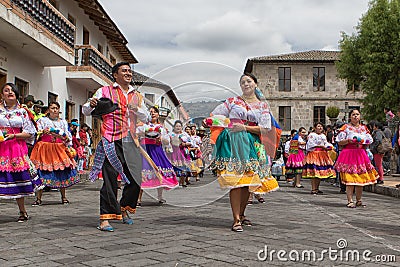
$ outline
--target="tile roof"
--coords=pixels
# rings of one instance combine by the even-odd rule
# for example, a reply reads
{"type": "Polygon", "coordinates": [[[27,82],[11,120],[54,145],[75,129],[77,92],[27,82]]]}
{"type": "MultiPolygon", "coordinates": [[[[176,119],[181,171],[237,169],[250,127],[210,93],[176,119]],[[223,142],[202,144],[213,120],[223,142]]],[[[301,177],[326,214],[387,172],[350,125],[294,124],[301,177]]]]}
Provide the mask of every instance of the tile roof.
{"type": "Polygon", "coordinates": [[[280,61],[335,61],[339,60],[340,52],[341,51],[326,51],[316,50],[313,50],[309,51],[300,52],[285,54],[268,56],[264,56],[256,57],[249,59],[250,61],[257,62],[280,61]]]}
{"type": "Polygon", "coordinates": [[[78,4],[80,8],[82,8],[84,12],[104,34],[107,38],[112,46],[116,49],[121,56],[122,56],[123,60],[133,64],[138,63],[138,61],[130,50],[127,46],[128,42],[126,38],[118,27],[115,23],[107,13],[98,0],[75,0],[78,4]]]}

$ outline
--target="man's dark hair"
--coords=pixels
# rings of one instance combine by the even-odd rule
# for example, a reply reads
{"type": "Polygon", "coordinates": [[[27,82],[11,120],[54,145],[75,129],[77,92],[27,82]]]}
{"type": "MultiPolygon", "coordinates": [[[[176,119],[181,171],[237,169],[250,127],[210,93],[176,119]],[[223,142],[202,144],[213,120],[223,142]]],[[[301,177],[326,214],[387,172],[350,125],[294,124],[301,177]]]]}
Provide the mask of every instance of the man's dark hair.
{"type": "Polygon", "coordinates": [[[114,77],[113,75],[118,72],[118,70],[121,66],[125,65],[130,66],[129,62],[120,62],[116,64],[112,67],[112,76],[114,77]]]}
{"type": "MultiPolygon", "coordinates": [[[[35,102],[34,96],[32,95],[27,95],[24,99],[24,104],[25,104],[31,101],[34,102],[35,102]]],[[[10,85],[9,83],[8,85],[10,85]]]]}

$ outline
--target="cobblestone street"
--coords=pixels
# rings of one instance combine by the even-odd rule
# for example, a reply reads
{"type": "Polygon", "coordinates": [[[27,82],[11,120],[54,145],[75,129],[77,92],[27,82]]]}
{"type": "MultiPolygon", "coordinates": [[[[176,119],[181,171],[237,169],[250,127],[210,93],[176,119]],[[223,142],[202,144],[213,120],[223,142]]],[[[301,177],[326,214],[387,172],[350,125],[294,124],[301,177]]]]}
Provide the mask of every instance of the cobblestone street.
{"type": "MultiPolygon", "coordinates": [[[[254,225],[245,228],[243,233],[235,233],[230,230],[232,221],[228,195],[221,193],[212,176],[208,175],[203,178],[201,182],[195,182],[186,189],[179,188],[165,194],[168,205],[159,206],[157,201],[145,194],[143,204],[133,216],[135,223],[131,226],[116,222],[112,222],[116,232],[110,233],[97,230],[99,203],[99,189],[103,181],[92,183],[85,181],[67,190],[67,196],[71,203],[67,205],[60,205],[60,192],[53,191],[43,194],[43,205],[39,207],[28,206],[35,198],[26,198],[27,209],[31,219],[25,223],[16,223],[18,211],[15,201],[1,201],[0,233],[0,266],[58,266],[62,265],[75,266],[273,266],[287,265],[306,266],[313,265],[336,266],[373,266],[377,265],[398,266],[396,262],[386,263],[369,262],[361,255],[366,250],[371,250],[370,259],[375,260],[377,255],[384,255],[388,260],[390,255],[396,255],[399,262],[400,241],[399,212],[400,199],[364,192],[363,199],[367,207],[351,209],[345,207],[346,196],[338,193],[339,189],[327,183],[322,183],[321,188],[325,194],[316,196],[310,194],[310,184],[305,180],[303,189],[296,189],[280,180],[281,189],[266,196],[266,204],[254,204],[248,207],[246,214],[254,225]],[[300,253],[306,250],[313,250],[316,254],[316,260],[308,258],[294,262],[289,260],[289,253],[292,249],[300,253]],[[346,261],[345,254],[349,250],[358,250],[360,258],[346,261]],[[344,248],[330,258],[328,254],[320,255],[325,250],[338,250],[338,246],[344,248]],[[210,183],[209,194],[196,190],[210,183]],[[287,252],[279,258],[276,252],[270,257],[272,250],[282,250],[287,252]],[[267,255],[263,252],[267,245],[267,255]]],[[[293,250],[290,255],[295,256],[293,250]]]]}

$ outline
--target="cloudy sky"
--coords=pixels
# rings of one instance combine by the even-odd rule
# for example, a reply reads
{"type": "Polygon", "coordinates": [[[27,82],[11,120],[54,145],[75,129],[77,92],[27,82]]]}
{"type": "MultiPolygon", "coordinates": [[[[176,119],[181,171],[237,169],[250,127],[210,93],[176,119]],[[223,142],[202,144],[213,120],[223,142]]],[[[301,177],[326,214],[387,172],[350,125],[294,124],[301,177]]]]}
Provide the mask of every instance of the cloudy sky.
{"type": "Polygon", "coordinates": [[[341,32],[352,33],[360,18],[368,9],[368,0],[212,0],[148,0],[144,1],[132,0],[99,0],[102,5],[129,41],[129,47],[139,61],[135,66],[135,70],[170,85],[174,90],[179,99],[185,102],[204,100],[223,99],[240,91],[238,80],[248,59],[253,57],[311,50],[337,50],[341,32]]]}

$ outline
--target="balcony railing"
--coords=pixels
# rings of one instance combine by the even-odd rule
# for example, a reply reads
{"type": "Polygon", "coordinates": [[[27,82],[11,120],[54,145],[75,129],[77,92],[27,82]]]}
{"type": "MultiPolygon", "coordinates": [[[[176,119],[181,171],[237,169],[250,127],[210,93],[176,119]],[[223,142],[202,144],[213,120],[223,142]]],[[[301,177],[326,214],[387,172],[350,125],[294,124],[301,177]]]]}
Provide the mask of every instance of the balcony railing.
{"type": "Polygon", "coordinates": [[[111,62],[95,48],[90,45],[75,45],[75,66],[91,66],[95,68],[111,81],[113,80],[111,62]]]}
{"type": "Polygon", "coordinates": [[[52,6],[47,1],[41,0],[12,0],[10,1],[20,8],[28,14],[35,20],[39,22],[44,27],[70,47],[74,47],[74,37],[75,27],[56,9],[52,6]]]}

